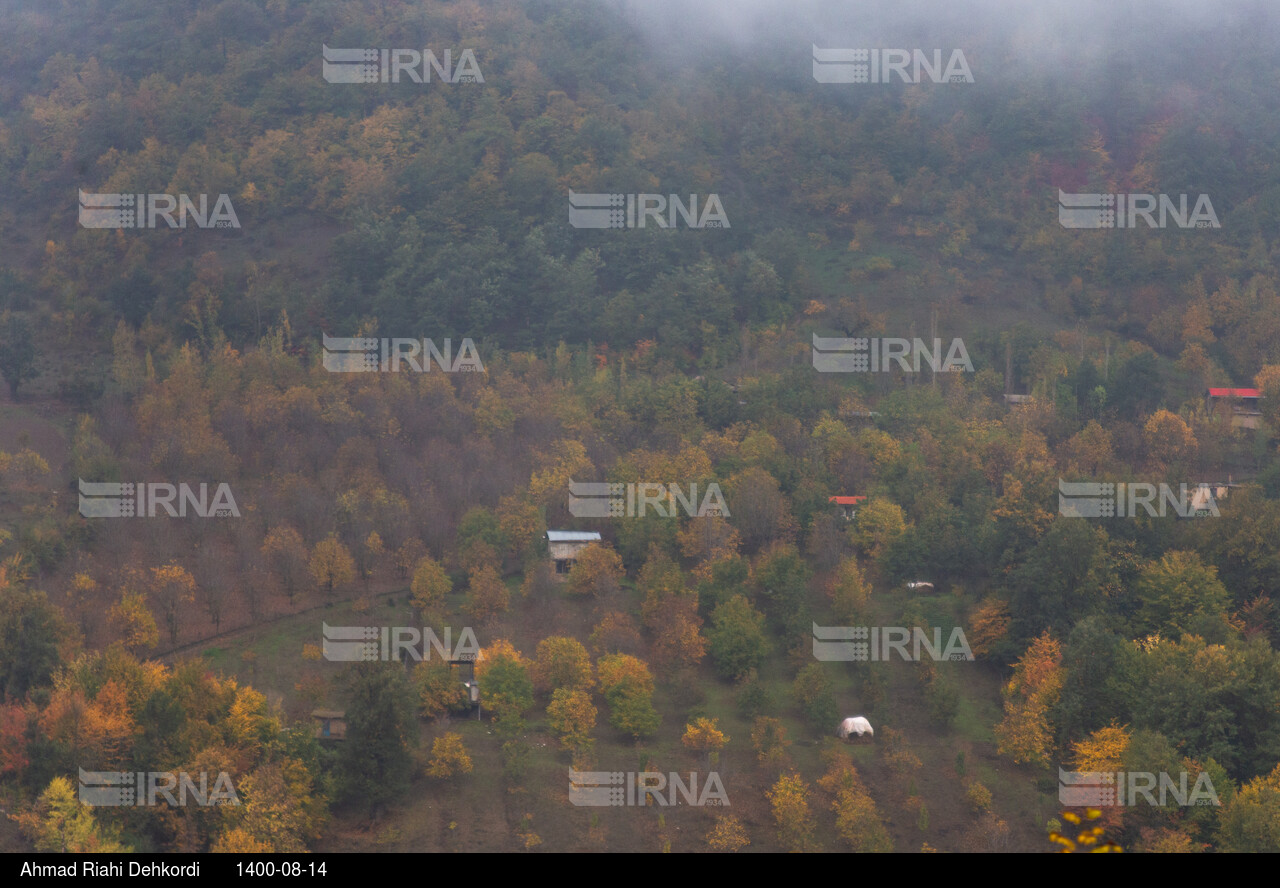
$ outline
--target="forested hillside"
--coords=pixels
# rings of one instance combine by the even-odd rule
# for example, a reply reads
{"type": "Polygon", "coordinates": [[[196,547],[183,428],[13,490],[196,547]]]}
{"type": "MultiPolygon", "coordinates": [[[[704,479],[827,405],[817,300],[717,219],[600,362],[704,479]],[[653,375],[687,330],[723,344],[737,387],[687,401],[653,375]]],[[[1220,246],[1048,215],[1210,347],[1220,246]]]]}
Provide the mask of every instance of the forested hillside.
{"type": "Polygon", "coordinates": [[[1220,804],[1105,806],[1097,823],[1125,851],[1280,850],[1280,236],[1280,9],[1240,1],[1213,23],[1122,6],[1087,23],[1048,13],[1023,30],[977,3],[931,18],[917,3],[817,30],[814,7],[718,32],[714,13],[683,35],[662,12],[596,0],[178,0],[0,0],[0,578],[0,849],[51,850],[1047,851],[1063,825],[1060,771],[1207,775],[1220,804]],[[457,664],[332,663],[321,626],[473,628],[480,709],[465,700],[457,664]],[[91,808],[76,801],[77,770],[228,772],[242,804],[206,809],[91,808]],[[814,49],[842,45],[962,49],[973,82],[818,83],[814,49]],[[716,773],[728,805],[578,807],[566,780],[568,771],[716,773]],[[962,628],[972,659],[821,660],[817,626],[962,628]],[[1208,196],[1216,226],[1066,228],[1061,194],[1208,196]],[[235,509],[207,517],[87,518],[84,482],[228,488],[235,509]],[[86,227],[84,195],[227,195],[234,226],[86,227]],[[728,224],[575,228],[571,194],[716,198],[728,224]],[[569,484],[602,481],[721,489],[723,513],[579,516],[569,484]],[[824,373],[815,337],[962,343],[969,367],[824,373]],[[458,64],[469,51],[479,75],[340,84],[324,77],[324,47],[407,48],[458,64]],[[478,366],[335,373],[326,336],[473,347],[478,366]],[[1196,508],[1070,514],[1064,483],[1210,487],[1196,508]],[[599,532],[569,566],[548,547],[548,530],[599,532]],[[317,731],[314,712],[346,713],[344,741],[317,731]],[[837,738],[842,718],[863,715],[875,738],[837,738]]]}

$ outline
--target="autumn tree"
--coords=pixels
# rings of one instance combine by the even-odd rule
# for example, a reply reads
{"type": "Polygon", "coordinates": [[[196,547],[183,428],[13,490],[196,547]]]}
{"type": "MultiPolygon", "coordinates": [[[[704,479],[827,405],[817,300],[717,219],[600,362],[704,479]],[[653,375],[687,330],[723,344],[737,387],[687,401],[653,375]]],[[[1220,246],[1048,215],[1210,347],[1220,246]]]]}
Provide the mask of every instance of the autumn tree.
{"type": "Polygon", "coordinates": [[[719,750],[731,739],[718,728],[717,719],[700,717],[685,725],[685,732],[682,738],[683,745],[691,749],[702,750],[719,750]]]}
{"type": "Polygon", "coordinates": [[[504,640],[499,640],[482,649],[476,667],[476,679],[480,685],[481,704],[509,727],[521,724],[520,719],[534,704],[534,690],[528,663],[512,645],[504,640]]]}
{"type": "Polygon", "coordinates": [[[497,570],[490,564],[472,570],[464,606],[465,611],[480,624],[485,624],[506,611],[510,600],[509,592],[497,570]]]}
{"type": "Polygon", "coordinates": [[[581,550],[570,572],[568,580],[568,590],[572,595],[600,598],[617,591],[619,587],[619,581],[623,575],[623,567],[621,559],[613,549],[598,543],[591,543],[581,550]]]}
{"type": "Polygon", "coordinates": [[[730,505],[731,511],[730,521],[741,536],[742,543],[748,553],[757,551],[772,542],[789,540],[794,536],[795,524],[787,499],[775,477],[761,467],[752,466],[733,476],[727,482],[726,503],[730,505]]]}
{"type": "Polygon", "coordinates": [[[610,611],[603,614],[588,639],[592,650],[597,656],[613,653],[626,653],[633,654],[639,651],[642,645],[639,629],[632,617],[628,614],[617,611],[610,611]]]}
{"type": "Polygon", "coordinates": [[[611,710],[610,723],[616,728],[637,738],[656,732],[661,719],[651,703],[654,686],[653,677],[648,667],[642,660],[626,654],[612,654],[601,657],[597,665],[601,690],[611,710]]]}
{"type": "Polygon", "coordinates": [[[71,782],[65,777],[55,776],[40,796],[33,810],[19,817],[19,824],[33,843],[36,851],[43,853],[120,853],[134,850],[122,844],[113,831],[100,824],[94,814],[93,808],[79,802],[71,782]]]}
{"type": "Polygon", "coordinates": [[[353,581],[355,577],[355,562],[346,546],[335,535],[331,535],[314,546],[309,563],[309,569],[318,586],[323,589],[327,597],[332,597],[335,587],[345,585],[353,581]]]}
{"type": "Polygon", "coordinates": [[[1053,727],[1049,721],[1051,712],[1057,704],[1063,683],[1062,653],[1060,644],[1046,632],[1034,640],[1015,666],[1013,676],[1003,690],[1005,717],[995,728],[999,752],[1017,762],[1032,762],[1047,765],[1054,748],[1053,727]]]}
{"type": "Polygon", "coordinates": [[[787,759],[787,748],[792,744],[786,737],[786,728],[779,719],[761,715],[754,719],[751,734],[751,742],[759,761],[773,767],[781,766],[787,759]]]}
{"type": "Polygon", "coordinates": [[[966,636],[975,658],[984,658],[990,655],[1007,636],[1011,620],[1008,605],[998,598],[988,597],[981,602],[970,617],[969,622],[970,629],[966,636]]]}
{"type": "Polygon", "coordinates": [[[850,524],[849,533],[850,541],[858,552],[874,561],[878,561],[887,552],[890,545],[906,532],[905,514],[900,506],[884,497],[873,497],[859,508],[857,515],[850,524]]]}
{"type": "Polygon", "coordinates": [[[393,557],[393,561],[398,577],[402,580],[410,579],[422,559],[426,554],[426,549],[423,543],[416,537],[408,537],[397,549],[393,557]]]}
{"type": "Polygon", "coordinates": [[[1280,764],[1268,774],[1257,777],[1242,786],[1233,799],[1225,805],[1221,813],[1219,838],[1221,850],[1231,852],[1280,852],[1280,764]]]}
{"type": "Polygon", "coordinates": [[[738,818],[726,815],[718,815],[715,824],[706,837],[707,845],[717,852],[735,852],[750,844],[750,840],[746,831],[741,822],[738,818]]]}
{"type": "Polygon", "coordinates": [[[720,516],[706,516],[691,519],[678,531],[677,538],[681,553],[686,557],[701,562],[713,561],[738,555],[740,543],[740,533],[730,524],[728,519],[720,516]]]}
{"type": "Polygon", "coordinates": [[[464,711],[470,704],[466,688],[447,662],[437,659],[424,659],[413,668],[414,680],[418,693],[420,714],[425,718],[434,718],[446,712],[455,712],[464,711]]]}
{"type": "Polygon", "coordinates": [[[1198,444],[1195,435],[1183,419],[1170,411],[1162,409],[1152,414],[1143,426],[1143,440],[1146,451],[1156,471],[1162,472],[1177,466],[1187,466],[1198,453],[1198,444]]]}
{"type": "Polygon", "coordinates": [[[563,636],[553,636],[544,639],[538,643],[530,670],[536,691],[545,693],[560,689],[590,691],[594,684],[593,670],[589,654],[584,646],[575,639],[563,636]]]}
{"type": "Polygon", "coordinates": [[[582,690],[561,687],[555,689],[552,694],[552,699],[547,709],[548,725],[560,736],[561,748],[578,752],[589,749],[592,743],[590,732],[596,726],[597,712],[588,693],[582,690]]]}
{"type": "Polygon", "coordinates": [[[1123,769],[1125,753],[1129,744],[1130,734],[1126,727],[1118,725],[1113,721],[1110,725],[1097,730],[1084,739],[1072,744],[1073,757],[1072,762],[1075,770],[1081,772],[1115,772],[1123,769]]]}
{"type": "Polygon", "coordinates": [[[195,602],[196,583],[191,574],[183,567],[174,563],[163,566],[152,568],[147,583],[148,597],[156,603],[162,615],[170,637],[170,644],[176,645],[181,609],[182,605],[195,602]]]}
{"type": "Polygon", "coordinates": [[[327,803],[313,776],[301,761],[287,756],[276,762],[264,762],[237,782],[237,793],[242,805],[228,809],[234,827],[241,834],[226,838],[224,845],[245,848],[266,848],[256,853],[305,853],[313,841],[318,838],[328,819],[327,803]]]}
{"type": "Polygon", "coordinates": [[[778,831],[779,842],[789,851],[806,852],[819,850],[813,835],[814,828],[808,800],[809,787],[798,773],[780,776],[771,789],[766,793],[778,831]]]}
{"type": "Polygon", "coordinates": [[[543,538],[545,525],[536,503],[524,496],[510,495],[501,498],[496,512],[500,529],[515,557],[522,562],[527,562],[538,554],[539,543],[543,538]]]}
{"type": "Polygon", "coordinates": [[[1097,478],[1100,471],[1110,466],[1114,458],[1112,436],[1095,420],[1090,420],[1088,424],[1065,443],[1063,449],[1069,467],[1090,478],[1097,478]]]}
{"type": "Polygon", "coordinates": [[[286,524],[278,524],[268,532],[261,547],[261,554],[279,586],[285,593],[291,606],[300,583],[305,575],[308,563],[308,555],[304,541],[296,529],[286,524]]]}
{"type": "Polygon", "coordinates": [[[832,601],[834,618],[845,625],[853,625],[863,617],[872,590],[856,559],[851,556],[841,561],[827,586],[827,592],[832,601]]]}
{"type": "Polygon", "coordinates": [[[876,804],[860,778],[848,754],[840,751],[833,756],[827,773],[818,781],[821,788],[835,797],[830,808],[836,813],[836,831],[841,838],[855,853],[892,853],[893,843],[879,815],[876,804]]]}
{"type": "Polygon", "coordinates": [[[457,733],[449,732],[433,741],[430,760],[426,770],[427,776],[438,779],[447,779],[462,774],[469,774],[474,769],[471,759],[466,751],[462,736],[457,733]]]}
{"type": "Polygon", "coordinates": [[[414,565],[411,585],[412,604],[421,619],[432,619],[439,615],[444,607],[446,597],[452,590],[452,582],[441,564],[429,556],[424,556],[414,565]]]}

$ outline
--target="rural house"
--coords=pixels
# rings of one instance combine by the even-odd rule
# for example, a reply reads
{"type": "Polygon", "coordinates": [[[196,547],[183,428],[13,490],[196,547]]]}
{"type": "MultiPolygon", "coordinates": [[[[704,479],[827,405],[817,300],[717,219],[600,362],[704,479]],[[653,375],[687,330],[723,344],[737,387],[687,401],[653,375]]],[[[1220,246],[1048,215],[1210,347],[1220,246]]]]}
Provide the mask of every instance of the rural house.
{"type": "Polygon", "coordinates": [[[1233,428],[1257,429],[1261,420],[1261,412],[1260,407],[1261,391],[1255,388],[1211,388],[1206,391],[1206,410],[1212,415],[1229,417],[1233,428]]]}
{"type": "Polygon", "coordinates": [[[602,540],[599,532],[557,530],[548,530],[547,533],[550,555],[555,567],[555,576],[562,578],[568,574],[582,549],[593,542],[597,543],[602,540]]]}
{"type": "Polygon", "coordinates": [[[866,500],[866,495],[860,496],[833,496],[829,497],[829,502],[835,504],[839,512],[846,521],[851,520],[856,516],[857,506],[866,500]]]}

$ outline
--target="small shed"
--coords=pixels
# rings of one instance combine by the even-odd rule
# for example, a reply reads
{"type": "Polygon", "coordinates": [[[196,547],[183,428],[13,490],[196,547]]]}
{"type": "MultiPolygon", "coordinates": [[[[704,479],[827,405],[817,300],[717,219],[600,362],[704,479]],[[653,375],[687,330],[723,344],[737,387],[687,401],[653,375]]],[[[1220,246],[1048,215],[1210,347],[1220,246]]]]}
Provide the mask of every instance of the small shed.
{"type": "Polygon", "coordinates": [[[1258,429],[1262,415],[1260,407],[1261,391],[1255,388],[1211,388],[1206,391],[1206,409],[1210,414],[1228,417],[1233,428],[1258,429]]]}
{"type": "Polygon", "coordinates": [[[345,710],[316,709],[311,714],[316,723],[316,738],[322,740],[345,740],[346,728],[345,710]]]}
{"type": "Polygon", "coordinates": [[[851,520],[856,516],[857,506],[865,501],[867,497],[864,495],[859,496],[833,496],[829,497],[829,502],[835,505],[845,521],[851,520]]]}
{"type": "Polygon", "coordinates": [[[547,530],[547,537],[550,555],[555,568],[554,573],[559,578],[563,578],[568,574],[582,549],[591,544],[601,542],[600,532],[557,530],[547,530]]]}

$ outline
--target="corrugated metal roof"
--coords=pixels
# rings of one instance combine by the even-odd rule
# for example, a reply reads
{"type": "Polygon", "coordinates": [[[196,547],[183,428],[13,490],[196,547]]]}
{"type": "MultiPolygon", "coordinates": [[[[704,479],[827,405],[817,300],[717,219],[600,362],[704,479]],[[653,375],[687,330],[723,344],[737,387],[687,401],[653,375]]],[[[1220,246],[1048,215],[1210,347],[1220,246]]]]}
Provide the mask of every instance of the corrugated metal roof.
{"type": "Polygon", "coordinates": [[[547,537],[549,542],[589,542],[602,540],[599,532],[556,530],[547,530],[547,537]]]}
{"type": "Polygon", "coordinates": [[[1252,388],[1210,388],[1207,393],[1213,397],[1257,398],[1261,397],[1260,389],[1252,388]]]}

